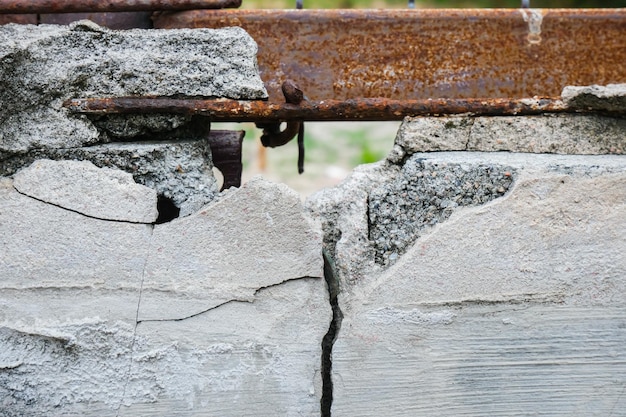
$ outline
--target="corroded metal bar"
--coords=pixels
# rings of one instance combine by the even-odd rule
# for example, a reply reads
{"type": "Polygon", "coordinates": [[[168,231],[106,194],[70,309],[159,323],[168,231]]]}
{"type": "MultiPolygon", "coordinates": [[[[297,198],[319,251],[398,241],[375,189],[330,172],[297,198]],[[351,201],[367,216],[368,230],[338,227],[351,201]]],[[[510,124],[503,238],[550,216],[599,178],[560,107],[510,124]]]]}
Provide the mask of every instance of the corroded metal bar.
{"type": "Polygon", "coordinates": [[[315,121],[380,121],[401,120],[406,116],[418,116],[462,114],[500,116],[505,115],[524,115],[576,111],[567,108],[561,100],[549,98],[515,99],[445,99],[393,100],[381,98],[313,101],[304,101],[297,105],[286,103],[274,103],[266,101],[243,101],[227,99],[203,100],[197,99],[141,98],[132,98],[70,99],[63,104],[73,112],[97,114],[132,113],[169,113],[207,116],[212,121],[256,122],[290,120],[315,121]]]}
{"type": "Polygon", "coordinates": [[[155,19],[155,28],[242,26],[259,44],[258,64],[272,102],[284,101],[279,86],[288,78],[300,86],[309,99],[314,101],[380,97],[399,100],[414,100],[432,97],[455,98],[488,97],[497,98],[542,96],[557,97],[566,85],[582,85],[620,83],[626,82],[626,9],[407,9],[401,10],[252,10],[190,11],[162,14],[155,19]]]}
{"type": "Polygon", "coordinates": [[[29,24],[36,25],[38,20],[36,14],[0,14],[0,25],[11,23],[24,24],[29,24]]]}
{"type": "Polygon", "coordinates": [[[242,144],[245,133],[244,131],[233,131],[211,130],[208,139],[211,148],[213,164],[222,173],[224,180],[221,189],[222,190],[232,187],[239,187],[241,184],[241,178],[243,169],[242,164],[242,144]]]}
{"type": "Polygon", "coordinates": [[[233,8],[241,6],[241,0],[105,0],[40,0],[36,1],[18,0],[0,0],[0,13],[11,13],[15,14],[26,13],[33,13],[37,14],[48,13],[103,12],[144,11],[169,10],[210,9],[233,8]]]}

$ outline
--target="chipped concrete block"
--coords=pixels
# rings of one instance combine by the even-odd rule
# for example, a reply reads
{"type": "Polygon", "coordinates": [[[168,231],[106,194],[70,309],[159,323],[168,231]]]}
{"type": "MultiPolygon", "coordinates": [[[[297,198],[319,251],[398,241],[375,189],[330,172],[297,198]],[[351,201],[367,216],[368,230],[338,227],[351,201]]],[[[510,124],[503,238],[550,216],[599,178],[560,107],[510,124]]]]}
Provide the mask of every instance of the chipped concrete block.
{"type": "Polygon", "coordinates": [[[218,193],[218,185],[212,171],[212,156],[209,141],[205,140],[183,140],[170,143],[164,142],[121,142],[70,149],[56,149],[36,150],[0,162],[0,175],[12,175],[23,166],[28,165],[37,159],[46,158],[57,160],[72,160],[89,161],[100,168],[115,168],[130,173],[136,182],[155,190],[158,195],[170,199],[180,210],[179,216],[183,217],[192,214],[214,199],[218,193]]]}
{"type": "Polygon", "coordinates": [[[50,204],[91,217],[104,220],[124,221],[136,223],[154,223],[158,217],[156,192],[152,189],[135,183],[130,174],[117,170],[97,167],[90,162],[39,160],[15,175],[13,184],[16,190],[25,195],[50,204]]]}
{"type": "Polygon", "coordinates": [[[415,118],[406,118],[399,130],[396,139],[396,146],[399,157],[406,153],[441,151],[503,151],[533,153],[579,154],[623,154],[626,150],[626,118],[617,118],[595,115],[559,114],[553,115],[497,117],[481,117],[459,116],[415,118]]]}
{"type": "MultiPolygon", "coordinates": [[[[224,97],[239,99],[261,99],[267,96],[256,66],[257,45],[242,28],[210,29],[147,30],[111,31],[84,20],[67,26],[50,26],[8,25],[0,27],[0,103],[0,158],[38,148],[73,148],[108,140],[85,115],[73,115],[62,107],[63,100],[73,98],[128,96],[179,96],[224,97]]],[[[130,137],[149,131],[173,129],[188,122],[186,116],[156,115],[112,119],[100,122],[112,136],[130,137]]]]}
{"type": "Polygon", "coordinates": [[[307,207],[322,223],[325,236],[325,246],[346,279],[357,279],[362,274],[394,263],[414,242],[425,231],[448,218],[459,207],[483,204],[493,199],[503,196],[508,190],[513,180],[515,171],[511,166],[487,161],[475,164],[440,161],[434,158],[425,158],[423,154],[417,154],[410,157],[400,166],[385,162],[357,168],[350,179],[335,189],[320,192],[307,201],[307,207]]]}
{"type": "Polygon", "coordinates": [[[586,110],[593,110],[626,113],[626,84],[609,84],[605,86],[596,85],[588,86],[566,86],[563,90],[561,95],[563,100],[569,107],[586,110]]]}
{"type": "MultiPolygon", "coordinates": [[[[406,415],[408,409],[415,415],[470,416],[523,414],[608,415],[626,405],[622,392],[626,379],[626,355],[621,347],[625,343],[626,271],[626,160],[619,156],[573,156],[453,152],[406,156],[405,163],[421,162],[408,178],[408,188],[420,189],[411,208],[401,190],[390,193],[389,202],[398,211],[392,216],[366,216],[367,204],[348,212],[353,200],[376,197],[374,190],[388,187],[394,191],[405,167],[386,162],[363,168],[336,190],[328,190],[306,203],[313,214],[327,220],[323,228],[338,239],[334,248],[325,243],[334,260],[341,290],[338,299],[343,318],[332,350],[333,415],[406,415]],[[465,197],[468,190],[458,172],[489,170],[497,173],[506,169],[511,176],[505,192],[490,199],[452,207],[451,212],[431,226],[426,216],[420,219],[422,226],[393,264],[377,264],[371,231],[388,229],[389,236],[408,227],[393,220],[420,211],[421,200],[430,196],[465,197]],[[356,233],[368,242],[370,256],[357,265],[356,248],[348,241],[356,233]],[[428,167],[449,182],[426,183],[418,173],[428,173],[428,167]]],[[[479,184],[490,183],[490,177],[479,177],[479,184]]],[[[435,214],[442,206],[433,204],[435,214]]]]}
{"type": "Polygon", "coordinates": [[[191,216],[155,227],[153,255],[147,259],[141,308],[138,313],[140,320],[182,319],[230,302],[249,302],[260,290],[294,279],[323,276],[321,256],[321,232],[304,214],[298,194],[284,185],[276,185],[257,176],[236,191],[228,192],[217,201],[191,216]],[[169,303],[176,307],[168,308],[169,303]]]}
{"type": "MultiPolygon", "coordinates": [[[[321,343],[332,315],[322,269],[320,228],[304,214],[297,194],[287,188],[258,179],[237,190],[231,190],[219,201],[192,216],[157,225],[98,219],[18,193],[11,178],[0,179],[0,413],[4,416],[41,416],[206,415],[318,415],[321,393],[321,343]]],[[[50,193],[67,194],[64,177],[49,187],[50,193]]],[[[117,178],[110,170],[97,169],[93,175],[117,178]]],[[[86,206],[93,200],[85,194],[86,206]]],[[[104,180],[95,178],[94,185],[104,180]]]]}

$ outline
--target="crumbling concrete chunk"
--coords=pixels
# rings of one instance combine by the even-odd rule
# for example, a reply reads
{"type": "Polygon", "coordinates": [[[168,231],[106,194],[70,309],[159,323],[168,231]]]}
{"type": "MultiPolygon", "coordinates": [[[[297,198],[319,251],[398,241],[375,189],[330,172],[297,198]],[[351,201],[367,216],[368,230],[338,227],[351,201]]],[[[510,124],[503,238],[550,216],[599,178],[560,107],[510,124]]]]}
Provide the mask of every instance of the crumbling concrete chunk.
{"type": "Polygon", "coordinates": [[[21,193],[47,203],[51,204],[92,217],[105,220],[124,221],[139,223],[153,223],[157,218],[157,196],[154,190],[144,186],[136,184],[133,180],[132,175],[118,170],[103,168],[98,168],[90,162],[76,161],[64,161],[38,160],[28,167],[18,172],[14,178],[14,186],[21,193]]]}
{"type": "Polygon", "coordinates": [[[626,84],[609,84],[605,86],[596,85],[586,86],[566,86],[563,90],[561,95],[564,102],[570,107],[585,110],[593,110],[614,112],[626,114],[626,84]]]}
{"type": "Polygon", "coordinates": [[[513,181],[515,172],[511,167],[494,163],[476,164],[440,163],[434,159],[429,160],[416,155],[406,161],[398,174],[372,187],[369,193],[368,204],[369,238],[375,250],[375,262],[385,266],[396,261],[415,241],[424,229],[446,220],[457,207],[481,205],[506,194],[513,181]]]}
{"type": "MultiPolygon", "coordinates": [[[[242,28],[209,29],[145,30],[112,31],[88,22],[79,22],[68,26],[32,26],[8,25],[0,27],[0,104],[0,159],[11,153],[22,153],[35,148],[69,148],[108,140],[107,135],[97,129],[86,116],[70,114],[62,105],[64,100],[72,98],[127,96],[156,96],[227,97],[237,99],[260,99],[268,97],[256,67],[257,45],[242,28]]],[[[130,129],[117,129],[118,135],[144,134],[146,130],[168,129],[186,120],[181,116],[169,117],[171,123],[163,123],[163,116],[131,118],[130,129]]],[[[109,134],[117,130],[112,122],[108,124],[109,134]]]]}
{"type": "Polygon", "coordinates": [[[183,140],[172,143],[162,142],[121,142],[69,149],[53,149],[35,150],[0,162],[0,175],[12,175],[22,167],[30,164],[38,159],[47,158],[57,160],[74,160],[89,161],[100,168],[115,168],[132,174],[134,181],[155,190],[159,196],[169,199],[180,210],[179,215],[183,217],[194,213],[213,200],[218,194],[218,185],[212,171],[212,158],[210,144],[206,140],[183,140]]]}

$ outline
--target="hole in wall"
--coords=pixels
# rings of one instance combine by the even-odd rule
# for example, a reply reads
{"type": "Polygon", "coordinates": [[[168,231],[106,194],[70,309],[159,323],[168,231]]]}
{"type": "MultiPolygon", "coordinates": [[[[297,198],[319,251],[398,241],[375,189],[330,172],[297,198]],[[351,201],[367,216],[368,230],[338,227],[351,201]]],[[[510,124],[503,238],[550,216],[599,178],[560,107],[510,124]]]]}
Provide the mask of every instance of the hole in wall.
{"type": "Polygon", "coordinates": [[[157,205],[158,217],[154,224],[160,224],[168,222],[174,219],[179,217],[180,212],[180,208],[177,207],[171,199],[167,197],[162,195],[157,195],[157,205]]]}
{"type": "Polygon", "coordinates": [[[299,175],[297,169],[297,160],[298,152],[296,140],[278,148],[264,148],[260,143],[261,130],[255,127],[254,123],[211,123],[213,130],[246,130],[243,145],[243,184],[258,173],[272,181],[286,184],[301,194],[304,199],[320,189],[335,186],[345,179],[356,166],[384,159],[393,147],[394,141],[401,122],[305,122],[305,159],[304,174],[299,175]]]}

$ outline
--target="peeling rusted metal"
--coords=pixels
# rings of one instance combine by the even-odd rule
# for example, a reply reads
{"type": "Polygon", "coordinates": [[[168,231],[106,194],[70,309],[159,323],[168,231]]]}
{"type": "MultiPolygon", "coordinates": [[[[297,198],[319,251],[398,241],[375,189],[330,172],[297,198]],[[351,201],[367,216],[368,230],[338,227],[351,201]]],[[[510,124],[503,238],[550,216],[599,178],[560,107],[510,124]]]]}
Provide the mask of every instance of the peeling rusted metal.
{"type": "Polygon", "coordinates": [[[261,74],[270,95],[270,102],[279,103],[283,101],[280,86],[287,78],[295,81],[315,103],[332,99],[341,101],[359,98],[384,98],[398,100],[413,100],[429,98],[515,97],[558,96],[566,85],[608,84],[626,82],[626,9],[500,9],[406,10],[254,10],[190,11],[162,14],[155,19],[155,27],[163,28],[240,26],[247,30],[259,45],[258,61],[261,74]]]}
{"type": "Polygon", "coordinates": [[[11,23],[24,24],[29,24],[36,25],[38,20],[37,14],[0,14],[0,25],[11,23]]]}
{"type": "Polygon", "coordinates": [[[269,122],[295,120],[306,121],[383,121],[400,120],[407,116],[429,116],[459,114],[500,116],[513,115],[527,115],[547,113],[578,112],[579,110],[569,108],[559,99],[551,98],[503,99],[499,98],[477,99],[443,99],[393,100],[381,98],[372,98],[340,100],[304,101],[297,105],[286,103],[274,103],[266,101],[245,101],[226,99],[205,100],[195,99],[146,98],[123,98],[75,99],[68,100],[63,104],[73,112],[98,114],[155,113],[169,113],[207,116],[213,122],[229,121],[240,122],[269,122]]]}
{"type": "Polygon", "coordinates": [[[39,0],[35,1],[21,0],[0,0],[0,13],[9,13],[13,14],[28,13],[40,14],[49,13],[69,13],[92,12],[116,12],[172,10],[211,9],[236,8],[241,5],[241,0],[39,0]]]}

